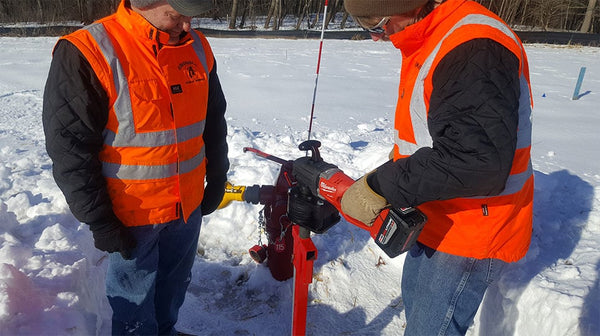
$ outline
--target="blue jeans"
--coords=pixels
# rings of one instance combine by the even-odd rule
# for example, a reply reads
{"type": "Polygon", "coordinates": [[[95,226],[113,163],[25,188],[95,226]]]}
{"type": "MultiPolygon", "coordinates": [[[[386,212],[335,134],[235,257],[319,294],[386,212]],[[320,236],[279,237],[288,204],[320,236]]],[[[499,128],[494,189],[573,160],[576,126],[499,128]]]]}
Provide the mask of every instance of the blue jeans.
{"type": "Polygon", "coordinates": [[[112,324],[112,335],[174,335],[179,309],[183,303],[186,291],[191,279],[191,271],[196,253],[202,218],[199,207],[189,218],[187,223],[180,219],[164,224],[142,226],[129,228],[137,240],[137,246],[133,251],[131,260],[124,260],[119,253],[111,253],[106,279],[106,290],[108,299],[113,311],[112,324]]]}
{"type": "Polygon", "coordinates": [[[497,279],[506,263],[497,259],[480,259],[461,257],[440,252],[418,243],[407,253],[404,265],[402,279],[402,294],[407,322],[404,335],[408,336],[419,335],[429,336],[440,335],[464,335],[472,322],[488,286],[497,279]]]}

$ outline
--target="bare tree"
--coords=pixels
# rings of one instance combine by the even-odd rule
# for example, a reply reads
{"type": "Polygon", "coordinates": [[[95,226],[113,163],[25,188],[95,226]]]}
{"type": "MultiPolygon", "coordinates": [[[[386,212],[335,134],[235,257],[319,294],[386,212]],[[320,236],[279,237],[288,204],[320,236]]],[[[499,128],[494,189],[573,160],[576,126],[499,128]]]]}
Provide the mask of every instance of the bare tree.
{"type": "Polygon", "coordinates": [[[245,5],[243,6],[242,13],[240,20],[239,28],[241,29],[244,28],[249,10],[249,8],[251,5],[251,4],[249,5],[247,0],[245,0],[245,5]]]}
{"type": "Polygon", "coordinates": [[[272,30],[277,30],[279,29],[283,19],[282,6],[282,0],[271,0],[268,13],[265,22],[264,28],[269,28],[272,20],[273,24],[272,30]]]}
{"type": "Polygon", "coordinates": [[[311,0],[303,0],[305,1],[301,1],[298,7],[297,22],[295,28],[297,30],[299,30],[301,26],[302,22],[307,15],[312,2],[311,0]]]}
{"type": "Polygon", "coordinates": [[[344,13],[340,23],[340,28],[343,29],[345,28],[347,20],[349,16],[349,15],[345,10],[344,13]]]}
{"type": "Polygon", "coordinates": [[[586,33],[590,32],[591,24],[594,16],[594,12],[597,2],[597,0],[589,0],[587,8],[582,26],[580,30],[581,32],[586,33]]]}
{"type": "Polygon", "coordinates": [[[269,28],[270,24],[270,22],[275,12],[275,9],[277,5],[278,0],[271,0],[270,3],[269,9],[265,20],[264,28],[269,28]]]}
{"type": "Polygon", "coordinates": [[[41,0],[36,0],[37,4],[38,14],[39,22],[43,23],[45,21],[44,18],[44,13],[41,0]]]}
{"type": "Polygon", "coordinates": [[[238,6],[238,0],[233,0],[232,2],[230,18],[229,25],[229,29],[235,29],[236,27],[237,12],[238,6]]]}
{"type": "Polygon", "coordinates": [[[341,0],[332,0],[330,3],[328,10],[327,18],[324,19],[325,28],[327,28],[330,22],[334,21],[335,17],[336,14],[342,9],[343,3],[341,0]]]}
{"type": "Polygon", "coordinates": [[[325,4],[320,2],[322,1],[318,1],[317,4],[314,17],[312,22],[310,25],[310,27],[316,27],[318,20],[319,22],[320,14],[323,10],[323,5],[325,4]]]}

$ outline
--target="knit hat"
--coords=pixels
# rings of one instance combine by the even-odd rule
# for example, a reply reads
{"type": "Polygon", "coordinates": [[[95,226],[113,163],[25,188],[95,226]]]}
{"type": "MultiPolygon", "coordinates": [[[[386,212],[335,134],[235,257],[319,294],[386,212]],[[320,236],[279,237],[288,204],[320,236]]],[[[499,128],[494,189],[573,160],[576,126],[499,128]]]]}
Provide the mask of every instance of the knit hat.
{"type": "Polygon", "coordinates": [[[390,16],[409,12],[425,4],[429,0],[344,0],[345,10],[351,15],[355,17],[366,17],[373,16],[377,17],[384,16],[390,16]]]}
{"type": "MultiPolygon", "coordinates": [[[[186,16],[196,16],[208,11],[213,7],[213,0],[167,0],[168,4],[171,6],[179,13],[186,16]]],[[[162,1],[163,0],[130,0],[131,5],[138,8],[146,8],[151,6],[162,1]]]]}

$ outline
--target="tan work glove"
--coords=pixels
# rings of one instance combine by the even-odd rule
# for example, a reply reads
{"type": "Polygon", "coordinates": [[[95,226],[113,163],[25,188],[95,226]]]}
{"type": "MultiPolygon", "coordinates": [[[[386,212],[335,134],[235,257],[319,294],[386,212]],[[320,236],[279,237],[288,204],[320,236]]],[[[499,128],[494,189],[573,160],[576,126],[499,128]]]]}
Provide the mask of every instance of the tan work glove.
{"type": "Polygon", "coordinates": [[[367,182],[367,174],[359,179],[348,188],[343,195],[341,201],[341,208],[343,213],[363,223],[371,227],[377,216],[383,209],[389,205],[385,198],[382,197],[371,189],[367,182]]]}

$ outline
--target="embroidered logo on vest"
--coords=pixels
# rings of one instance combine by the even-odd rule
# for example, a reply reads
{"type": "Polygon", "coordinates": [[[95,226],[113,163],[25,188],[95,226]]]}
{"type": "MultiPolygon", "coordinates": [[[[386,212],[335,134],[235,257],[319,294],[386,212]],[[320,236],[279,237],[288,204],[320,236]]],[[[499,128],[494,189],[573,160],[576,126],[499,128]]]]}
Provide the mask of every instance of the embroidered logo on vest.
{"type": "Polygon", "coordinates": [[[179,70],[184,71],[185,75],[189,80],[185,83],[188,84],[204,80],[203,72],[199,71],[199,70],[198,66],[193,62],[191,61],[188,61],[181,63],[178,67],[179,70]]]}

